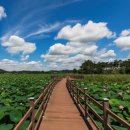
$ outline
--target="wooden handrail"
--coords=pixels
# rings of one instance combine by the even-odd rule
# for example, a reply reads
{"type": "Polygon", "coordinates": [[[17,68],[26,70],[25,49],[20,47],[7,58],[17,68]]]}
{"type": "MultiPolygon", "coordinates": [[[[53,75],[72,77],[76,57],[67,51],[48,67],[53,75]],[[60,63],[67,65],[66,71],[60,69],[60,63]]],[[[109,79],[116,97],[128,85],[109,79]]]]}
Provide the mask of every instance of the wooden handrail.
{"type": "Polygon", "coordinates": [[[34,130],[37,130],[41,121],[42,117],[44,113],[43,111],[42,111],[36,124],[34,130]]]}
{"type": "Polygon", "coordinates": [[[87,105],[88,107],[91,111],[97,118],[102,124],[103,122],[103,120],[101,116],[88,104],[87,105]]]}
{"type": "Polygon", "coordinates": [[[89,99],[93,101],[93,103],[99,107],[101,109],[103,109],[103,105],[101,104],[93,98],[87,94],[85,94],[89,99]]]}
{"type": "Polygon", "coordinates": [[[80,105],[80,107],[84,109],[81,110],[84,110],[84,116],[87,120],[87,116],[89,116],[92,120],[94,123],[95,125],[96,123],[92,117],[88,110],[90,110],[93,114],[102,124],[104,128],[104,130],[113,130],[113,129],[110,124],[109,121],[109,116],[110,116],[115,119],[115,120],[121,124],[126,128],[129,130],[130,130],[130,124],[126,122],[126,121],[122,119],[114,113],[109,109],[109,100],[105,98],[103,101],[103,105],[101,104],[92,97],[87,93],[77,86],[68,78],[67,81],[66,85],[73,99],[74,99],[78,106],[80,105]],[[103,113],[102,117],[96,112],[89,103],[91,100],[98,108],[99,106],[99,109],[103,111],[103,113]],[[85,97],[83,97],[79,94],[81,94],[85,97]],[[89,98],[89,102],[88,100],[89,98]],[[79,100],[80,99],[82,100],[79,100]],[[82,105],[83,104],[85,105],[82,105]]]}
{"type": "Polygon", "coordinates": [[[36,117],[40,111],[41,109],[42,111],[43,102],[42,102],[39,107],[35,114],[35,119],[36,117]]]}
{"type": "Polygon", "coordinates": [[[42,117],[44,113],[48,102],[51,94],[55,85],[60,79],[54,79],[53,81],[49,82],[49,83],[43,90],[43,91],[38,98],[37,100],[36,98],[35,102],[33,98],[30,98],[30,107],[29,109],[23,117],[19,122],[14,129],[15,130],[20,130],[20,129],[26,120],[29,118],[31,119],[28,127],[27,130],[37,130],[41,121],[42,117]],[[36,117],[40,111],[41,109],[41,112],[37,122],[36,121],[36,117]],[[35,108],[39,103],[39,106],[36,112],[34,113],[35,108]]]}
{"type": "Polygon", "coordinates": [[[126,128],[130,129],[130,124],[125,121],[114,113],[110,110],[108,109],[106,109],[107,113],[115,119],[120,123],[126,127],[126,128]]]}
{"type": "Polygon", "coordinates": [[[26,113],[23,118],[22,118],[18,124],[19,125],[15,125],[17,126],[13,129],[15,130],[19,130],[19,127],[20,129],[22,125],[25,121],[30,115],[32,111],[32,108],[30,108],[26,113]]]}

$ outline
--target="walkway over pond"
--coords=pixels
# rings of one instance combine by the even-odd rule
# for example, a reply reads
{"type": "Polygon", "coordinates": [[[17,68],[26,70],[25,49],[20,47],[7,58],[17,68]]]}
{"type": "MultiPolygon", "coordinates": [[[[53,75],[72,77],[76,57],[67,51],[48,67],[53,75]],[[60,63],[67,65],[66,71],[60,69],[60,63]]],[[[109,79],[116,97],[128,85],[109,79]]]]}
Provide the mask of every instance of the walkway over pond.
{"type": "Polygon", "coordinates": [[[88,130],[88,128],[76,106],[73,101],[67,89],[66,84],[66,79],[62,79],[55,87],[50,98],[46,111],[41,124],[39,130],[88,130]]]}
{"type": "Polygon", "coordinates": [[[100,129],[96,122],[95,121],[95,116],[100,122],[104,130],[113,130],[113,129],[110,123],[110,116],[116,120],[126,128],[130,130],[130,124],[111,111],[109,107],[109,100],[106,98],[104,98],[102,103],[98,102],[98,101],[88,94],[88,92],[87,88],[82,89],[73,83],[71,78],[57,78],[53,80],[43,89],[43,90],[38,98],[39,99],[34,100],[34,97],[30,98],[30,107],[29,109],[24,116],[16,126],[13,130],[20,130],[21,127],[24,126],[24,122],[27,120],[30,121],[29,125],[26,130],[98,130],[100,129]],[[92,103],[98,107],[102,112],[103,113],[102,115],[98,114],[97,110],[93,109],[93,108],[90,103],[92,103]]]}

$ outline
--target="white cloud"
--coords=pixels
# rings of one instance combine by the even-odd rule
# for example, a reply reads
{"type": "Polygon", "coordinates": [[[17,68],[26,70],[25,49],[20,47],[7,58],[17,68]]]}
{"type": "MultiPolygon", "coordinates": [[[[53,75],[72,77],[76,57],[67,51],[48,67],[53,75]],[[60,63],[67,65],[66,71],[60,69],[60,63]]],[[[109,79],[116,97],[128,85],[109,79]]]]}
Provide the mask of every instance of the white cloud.
{"type": "Polygon", "coordinates": [[[0,6],[0,20],[2,20],[2,18],[6,18],[7,16],[7,15],[5,11],[4,7],[0,6]]]}
{"type": "MultiPolygon", "coordinates": [[[[95,23],[91,21],[89,21],[86,25],[76,24],[76,25],[72,27],[70,26],[66,26],[62,28],[59,32],[57,36],[57,39],[61,38],[62,39],[66,39],[69,41],[65,44],[59,43],[57,43],[53,45],[49,48],[48,53],[41,55],[41,58],[44,59],[44,63],[48,65],[46,66],[42,66],[44,65],[40,63],[42,62],[36,62],[32,61],[32,62],[25,61],[29,59],[29,54],[35,51],[36,49],[35,43],[31,43],[26,41],[22,38],[15,36],[5,37],[3,41],[2,46],[5,46],[7,51],[12,54],[15,54],[20,53],[21,55],[21,61],[23,61],[24,62],[10,61],[5,61],[7,60],[0,61],[1,63],[1,67],[5,68],[2,65],[6,65],[6,69],[8,69],[7,65],[11,63],[9,70],[13,70],[16,65],[20,67],[16,68],[16,70],[21,70],[36,69],[43,70],[43,68],[48,69],[48,67],[50,67],[49,69],[58,69],[56,70],[69,69],[78,68],[84,61],[89,59],[92,60],[96,61],[109,58],[116,56],[114,50],[98,50],[98,46],[96,44],[97,41],[104,38],[109,38],[113,37],[114,33],[110,31],[107,27],[107,23],[99,22],[100,23],[95,23]]],[[[49,32],[56,29],[62,24],[54,26],[48,26],[48,25],[40,30],[39,30],[28,35],[28,37],[42,34],[43,33],[49,32]]]]}
{"type": "Polygon", "coordinates": [[[88,46],[87,48],[82,49],[83,53],[83,54],[87,55],[91,55],[95,53],[97,50],[98,46],[94,45],[90,45],[92,46],[88,46]]]}
{"type": "Polygon", "coordinates": [[[40,26],[40,29],[37,30],[27,35],[26,38],[34,36],[43,34],[44,33],[52,32],[52,31],[56,30],[61,27],[61,23],[57,23],[50,25],[40,26]]]}
{"type": "Polygon", "coordinates": [[[60,62],[69,56],[63,55],[53,55],[47,54],[43,55],[45,54],[41,55],[41,59],[42,57],[46,63],[46,61],[49,62],[60,62]]]}
{"type": "Polygon", "coordinates": [[[53,45],[49,48],[49,52],[47,52],[51,55],[66,55],[77,54],[79,53],[87,55],[91,55],[96,52],[98,47],[97,46],[93,44],[89,44],[87,43],[82,45],[82,43],[74,43],[77,45],[73,45],[75,44],[71,42],[67,42],[66,45],[60,44],[62,43],[57,43],[53,45]]]}
{"type": "Polygon", "coordinates": [[[0,69],[6,70],[9,71],[20,71],[25,70],[34,71],[38,70],[41,71],[42,70],[46,70],[46,68],[40,61],[36,61],[24,62],[20,62],[12,60],[6,59],[2,59],[4,60],[0,60],[0,69]]]}
{"type": "Polygon", "coordinates": [[[104,58],[115,57],[116,55],[114,51],[115,50],[110,50],[106,51],[101,53],[103,54],[100,54],[100,58],[104,58]]]}
{"type": "Polygon", "coordinates": [[[84,25],[82,25],[79,23],[78,23],[74,26],[72,27],[69,25],[66,26],[61,29],[56,38],[57,39],[65,39],[70,41],[83,42],[93,42],[99,40],[103,38],[109,38],[113,37],[114,33],[111,32],[107,27],[107,23],[103,22],[95,23],[92,21],[88,21],[88,23],[84,25]]]}
{"type": "Polygon", "coordinates": [[[99,48],[95,45],[85,47],[87,48],[82,47],[76,48],[72,48],[76,51],[75,52],[73,51],[67,50],[69,51],[64,50],[67,48],[65,47],[69,48],[68,45],[66,45],[58,44],[58,48],[57,45],[56,43],[53,47],[55,47],[54,51],[52,48],[50,52],[50,48],[49,51],[47,54],[41,55],[41,58],[43,58],[45,62],[49,63],[51,65],[55,64],[55,65],[51,67],[50,65],[50,69],[54,69],[54,68],[59,70],[66,69],[70,69],[77,68],[86,60],[100,61],[103,60],[107,59],[109,60],[111,58],[116,56],[115,52],[113,51],[115,50],[108,50],[104,49],[100,51],[97,51],[97,48],[99,48]],[[59,45],[62,46],[62,47],[59,48],[59,45]]]}
{"type": "Polygon", "coordinates": [[[122,31],[120,35],[120,36],[124,36],[122,37],[130,35],[130,29],[126,29],[122,31]]]}
{"type": "Polygon", "coordinates": [[[123,30],[120,35],[115,41],[114,39],[114,43],[117,43],[115,44],[123,50],[129,50],[130,48],[130,30],[129,29],[127,30],[123,30]]]}
{"type": "Polygon", "coordinates": [[[37,38],[40,34],[43,38],[43,35],[45,38],[46,35],[44,34],[49,33],[55,31],[59,29],[65,25],[66,24],[73,24],[77,22],[79,22],[79,20],[66,20],[62,22],[57,22],[53,24],[49,24],[41,25],[39,26],[41,27],[36,30],[30,33],[26,36],[24,37],[26,38],[30,37],[34,37],[37,36],[37,38]]]}
{"type": "Polygon", "coordinates": [[[25,61],[29,59],[30,56],[28,55],[22,55],[21,57],[21,61],[25,61]]]}
{"type": "Polygon", "coordinates": [[[6,47],[7,52],[13,54],[22,53],[23,55],[32,53],[33,52],[36,50],[36,46],[35,43],[26,42],[24,39],[14,35],[15,36],[10,36],[8,40],[7,41],[2,43],[1,45],[5,47],[6,47]]]}
{"type": "Polygon", "coordinates": [[[48,57],[43,57],[47,59],[45,60],[47,60],[49,65],[48,64],[49,69],[56,70],[66,70],[64,69],[72,70],[74,68],[79,68],[79,67],[84,60],[86,59],[90,59],[91,58],[82,54],[77,54],[77,55],[69,57],[67,56],[62,55],[62,57],[61,57],[54,55],[51,56],[51,60],[49,59],[48,61],[48,57]],[[57,58],[57,60],[54,59],[57,58]]]}
{"type": "Polygon", "coordinates": [[[49,65],[54,65],[54,66],[50,68],[61,69],[69,69],[78,68],[85,60],[89,60],[98,61],[109,59],[116,56],[114,50],[108,50],[106,49],[98,50],[98,46],[96,45],[96,41],[105,38],[109,38],[113,37],[114,33],[110,31],[107,27],[107,23],[99,22],[100,23],[95,23],[91,21],[90,21],[85,25],[83,25],[79,24],[79,23],[72,27],[70,26],[66,26],[61,29],[58,34],[56,38],[57,39],[65,39],[69,41],[65,44],[57,43],[51,46],[49,49],[48,53],[46,54],[41,55],[41,58],[43,58],[45,62],[49,63],[49,65]]]}
{"type": "Polygon", "coordinates": [[[49,54],[52,55],[66,55],[76,53],[76,52],[75,48],[68,45],[64,45],[60,43],[57,43],[53,45],[49,48],[49,54]]]}

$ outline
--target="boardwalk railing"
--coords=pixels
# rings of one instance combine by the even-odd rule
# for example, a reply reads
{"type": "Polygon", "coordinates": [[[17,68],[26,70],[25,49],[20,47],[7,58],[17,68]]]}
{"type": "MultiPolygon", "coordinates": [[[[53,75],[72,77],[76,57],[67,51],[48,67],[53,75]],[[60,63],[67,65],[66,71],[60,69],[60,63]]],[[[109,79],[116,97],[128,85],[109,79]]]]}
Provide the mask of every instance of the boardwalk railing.
{"type": "Polygon", "coordinates": [[[71,94],[72,97],[78,105],[83,113],[85,118],[88,119],[88,117],[90,118],[93,123],[94,123],[98,130],[99,129],[100,129],[93,118],[92,119],[92,115],[93,114],[98,120],[102,123],[104,130],[113,130],[112,126],[111,125],[109,120],[110,116],[115,120],[121,124],[127,129],[130,130],[130,124],[126,122],[126,121],[122,119],[114,113],[109,109],[109,101],[106,97],[105,99],[104,97],[103,104],[101,104],[93,98],[88,94],[87,88],[84,88],[84,90],[80,89],[78,86],[74,85],[70,79],[68,77],[66,84],[70,94],[71,94]],[[103,116],[100,116],[97,111],[93,109],[94,108],[90,105],[90,101],[91,102],[95,105],[101,110],[102,110],[103,114],[103,116]],[[91,112],[92,114],[91,114],[90,113],[91,112]]]}
{"type": "Polygon", "coordinates": [[[29,124],[27,128],[27,130],[38,130],[39,126],[45,111],[48,101],[52,92],[54,87],[56,84],[60,79],[56,78],[58,79],[55,79],[48,84],[43,90],[43,91],[39,97],[37,97],[39,98],[35,100],[34,97],[29,98],[30,106],[29,110],[28,110],[24,116],[16,126],[14,129],[15,130],[20,130],[23,126],[26,120],[29,120],[29,124]]]}

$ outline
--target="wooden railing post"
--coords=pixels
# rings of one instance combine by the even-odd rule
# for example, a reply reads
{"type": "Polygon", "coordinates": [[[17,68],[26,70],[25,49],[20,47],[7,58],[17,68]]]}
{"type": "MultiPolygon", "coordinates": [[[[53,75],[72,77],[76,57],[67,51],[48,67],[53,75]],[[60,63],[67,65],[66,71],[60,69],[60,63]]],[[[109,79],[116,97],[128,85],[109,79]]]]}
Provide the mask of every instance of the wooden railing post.
{"type": "MultiPolygon", "coordinates": [[[[51,96],[51,94],[54,88],[55,84],[55,82],[56,82],[58,81],[54,81],[54,84],[51,86],[49,96],[51,96]]],[[[56,80],[56,79],[55,78],[55,80],[56,80]]]]}
{"type": "Polygon", "coordinates": [[[67,86],[69,90],[70,94],[71,92],[71,90],[70,87],[71,89],[69,77],[67,80],[67,86]]]}
{"type": "Polygon", "coordinates": [[[47,87],[48,91],[47,89],[48,93],[48,100],[50,96],[53,89],[54,84],[55,86],[55,80],[57,79],[54,79],[52,83],[49,87],[48,89],[47,87]]]}
{"type": "Polygon", "coordinates": [[[84,89],[84,103],[85,113],[85,117],[87,117],[88,112],[88,108],[86,102],[88,103],[88,99],[86,95],[88,92],[88,88],[84,88],[83,91],[84,89]]]}
{"type": "Polygon", "coordinates": [[[70,82],[68,78],[67,77],[67,81],[66,84],[69,91],[71,93],[70,89],[71,85],[70,87],[70,82]]]}
{"type": "Polygon", "coordinates": [[[74,91],[73,93],[74,87],[72,85],[71,81],[70,83],[71,89],[71,94],[73,98],[74,96],[74,91]]]}
{"type": "Polygon", "coordinates": [[[104,130],[108,130],[109,118],[108,114],[106,109],[109,108],[109,99],[105,98],[104,97],[103,104],[103,117],[104,125],[103,123],[104,127],[104,130]]]}
{"type": "Polygon", "coordinates": [[[45,103],[45,87],[43,90],[43,95],[42,99],[43,105],[42,107],[43,111],[44,112],[45,107],[44,109],[45,105],[44,107],[45,103]]]}
{"type": "Polygon", "coordinates": [[[32,126],[31,130],[34,130],[35,125],[34,124],[35,121],[34,116],[34,97],[30,97],[29,100],[30,107],[32,107],[32,108],[31,118],[32,126]]]}
{"type": "Polygon", "coordinates": [[[71,88],[70,81],[68,79],[68,85],[69,91],[71,94],[71,88]]]}
{"type": "Polygon", "coordinates": [[[77,87],[77,105],[79,102],[79,96],[80,92],[79,94],[79,89],[77,87]]]}

